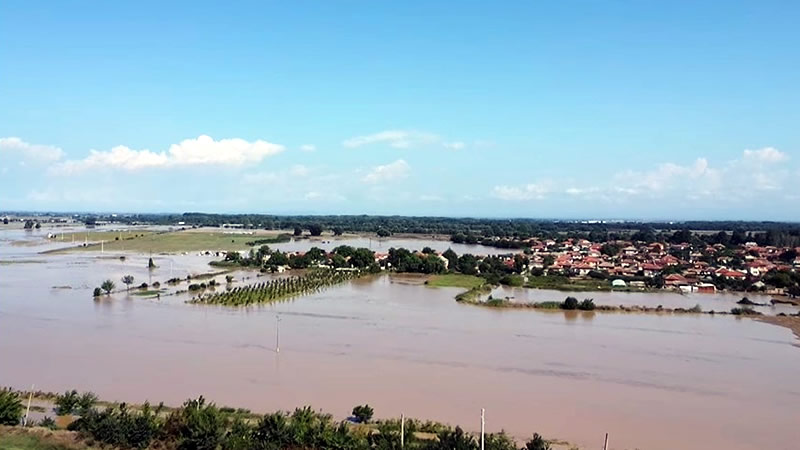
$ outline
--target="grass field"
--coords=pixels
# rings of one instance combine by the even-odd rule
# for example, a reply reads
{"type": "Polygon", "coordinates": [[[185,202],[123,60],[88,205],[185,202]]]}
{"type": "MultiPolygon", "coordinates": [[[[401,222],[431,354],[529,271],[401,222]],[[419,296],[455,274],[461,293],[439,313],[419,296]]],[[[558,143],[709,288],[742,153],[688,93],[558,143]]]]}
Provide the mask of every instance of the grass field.
{"type": "MultiPolygon", "coordinates": [[[[144,231],[131,232],[130,238],[122,231],[122,240],[114,240],[119,237],[119,233],[111,232],[89,232],[88,242],[105,240],[103,246],[105,251],[122,251],[142,253],[171,253],[208,250],[215,251],[229,251],[249,249],[248,242],[273,238],[278,239],[278,234],[259,234],[255,235],[239,234],[227,234],[220,232],[186,231],[165,232],[159,233],[144,231]]],[[[51,251],[55,253],[101,251],[101,243],[90,244],[86,246],[77,246],[51,251]]],[[[81,236],[81,243],[86,233],[77,233],[76,240],[81,236]]],[[[65,237],[64,241],[71,240],[71,237],[65,237]]]]}
{"type": "Polygon", "coordinates": [[[20,427],[3,427],[0,430],[0,449],[7,450],[88,450],[93,448],[79,441],[74,433],[66,431],[54,431],[38,428],[32,428],[24,429],[20,427]]]}
{"type": "Polygon", "coordinates": [[[471,275],[455,274],[444,274],[440,275],[433,275],[426,283],[427,286],[436,287],[456,287],[470,289],[477,287],[485,283],[483,278],[471,275]]]}

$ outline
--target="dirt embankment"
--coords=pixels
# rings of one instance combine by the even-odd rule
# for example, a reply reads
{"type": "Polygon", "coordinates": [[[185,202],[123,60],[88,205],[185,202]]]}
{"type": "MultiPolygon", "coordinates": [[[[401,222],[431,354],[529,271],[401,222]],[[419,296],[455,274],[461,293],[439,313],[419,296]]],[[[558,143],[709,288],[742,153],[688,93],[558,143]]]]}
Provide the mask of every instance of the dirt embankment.
{"type": "MultiPolygon", "coordinates": [[[[760,316],[755,318],[755,320],[780,326],[788,328],[793,331],[796,337],[800,340],[800,317],[794,316],[760,316]]],[[[794,345],[800,346],[800,341],[794,345]]]]}

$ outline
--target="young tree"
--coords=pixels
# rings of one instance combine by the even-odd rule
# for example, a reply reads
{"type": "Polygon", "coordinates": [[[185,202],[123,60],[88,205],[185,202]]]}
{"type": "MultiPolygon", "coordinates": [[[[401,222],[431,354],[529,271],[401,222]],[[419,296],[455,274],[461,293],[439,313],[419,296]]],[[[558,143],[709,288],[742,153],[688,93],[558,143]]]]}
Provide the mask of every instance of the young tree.
{"type": "Polygon", "coordinates": [[[387,237],[391,235],[391,233],[387,230],[383,228],[379,228],[376,233],[378,237],[387,237]]]}
{"type": "Polygon", "coordinates": [[[332,230],[335,236],[341,236],[343,233],[343,229],[340,227],[334,227],[333,230],[332,230]]]}
{"type": "Polygon", "coordinates": [[[22,414],[22,405],[18,395],[10,389],[0,389],[0,425],[9,425],[14,426],[19,424],[22,414]]]}
{"type": "Polygon", "coordinates": [[[111,292],[115,287],[115,285],[113,281],[109,280],[105,280],[101,285],[101,289],[105,291],[107,295],[111,293],[111,292]]]}
{"type": "Polygon", "coordinates": [[[549,443],[541,437],[538,433],[534,433],[532,439],[526,442],[525,446],[522,450],[551,450],[551,447],[549,443]]]}
{"type": "Polygon", "coordinates": [[[151,257],[148,262],[148,268],[152,270],[153,269],[157,267],[154,262],[153,258],[151,257]]]}
{"type": "Polygon", "coordinates": [[[301,236],[303,231],[301,227],[295,227],[294,230],[294,236],[301,236]]]}
{"type": "Polygon", "coordinates": [[[93,297],[99,297],[101,294],[102,296],[102,289],[99,287],[95,287],[93,293],[93,297]]]}
{"type": "Polygon", "coordinates": [[[354,407],[352,411],[352,415],[361,423],[368,423],[372,419],[374,412],[373,408],[366,404],[365,405],[361,405],[354,407]]]}
{"type": "Polygon", "coordinates": [[[126,285],[126,290],[129,290],[131,283],[132,285],[134,281],[134,277],[131,275],[126,275],[124,276],[123,276],[121,281],[126,285]]]}

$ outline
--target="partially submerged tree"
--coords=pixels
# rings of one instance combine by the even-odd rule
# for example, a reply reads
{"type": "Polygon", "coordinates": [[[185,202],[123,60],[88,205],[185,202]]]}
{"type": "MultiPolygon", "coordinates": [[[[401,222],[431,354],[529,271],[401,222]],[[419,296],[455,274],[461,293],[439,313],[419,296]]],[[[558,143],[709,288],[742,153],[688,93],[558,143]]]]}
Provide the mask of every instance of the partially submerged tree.
{"type": "Polygon", "coordinates": [[[134,277],[131,275],[126,275],[122,277],[122,281],[126,286],[126,290],[129,290],[131,283],[132,285],[134,281],[134,277]]]}
{"type": "Polygon", "coordinates": [[[152,270],[153,269],[157,267],[154,262],[153,258],[151,257],[148,262],[148,268],[152,270]]]}
{"type": "Polygon", "coordinates": [[[109,279],[104,281],[101,285],[101,289],[105,291],[107,295],[111,293],[115,287],[115,283],[109,279]]]}

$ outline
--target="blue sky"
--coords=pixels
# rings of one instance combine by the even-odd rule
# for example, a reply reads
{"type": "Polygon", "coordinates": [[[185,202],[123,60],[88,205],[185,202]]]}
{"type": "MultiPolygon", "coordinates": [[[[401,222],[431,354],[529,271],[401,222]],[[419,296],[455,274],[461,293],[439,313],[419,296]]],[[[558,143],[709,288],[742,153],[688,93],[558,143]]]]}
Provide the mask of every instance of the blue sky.
{"type": "Polygon", "coordinates": [[[0,209],[170,212],[351,213],[552,218],[749,219],[800,220],[800,32],[800,5],[796,2],[470,2],[101,2],[6,1],[0,3],[0,175],[3,179],[0,209]]]}

